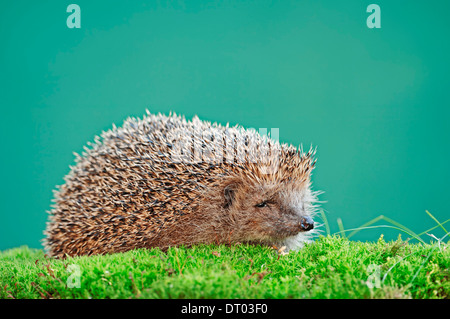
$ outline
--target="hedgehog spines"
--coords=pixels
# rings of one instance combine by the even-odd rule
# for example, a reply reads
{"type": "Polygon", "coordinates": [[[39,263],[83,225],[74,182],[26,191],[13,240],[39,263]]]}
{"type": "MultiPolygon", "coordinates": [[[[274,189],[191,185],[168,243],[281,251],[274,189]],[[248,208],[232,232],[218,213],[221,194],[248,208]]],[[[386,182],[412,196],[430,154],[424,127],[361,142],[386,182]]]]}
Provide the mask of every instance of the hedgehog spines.
{"type": "MultiPolygon", "coordinates": [[[[184,243],[207,242],[213,232],[222,229],[225,234],[227,228],[239,222],[232,213],[229,217],[224,209],[223,189],[227,183],[238,180],[245,184],[239,189],[248,190],[255,185],[278,185],[297,192],[309,185],[309,176],[315,164],[313,148],[304,154],[302,146],[298,148],[272,140],[269,136],[262,136],[255,130],[245,130],[239,126],[222,125],[201,120],[196,116],[189,121],[174,112],[168,116],[160,114],[154,115],[147,110],[142,119],[129,117],[120,128],[114,124],[110,130],[104,131],[85,146],[82,155],[75,153],[75,164],[64,178],[65,184],[57,187],[46,231],[45,247],[53,256],[106,253],[142,247],[162,247],[171,243],[184,243]],[[206,229],[202,235],[201,226],[206,229]]],[[[241,194],[239,198],[246,198],[241,194]]]]}

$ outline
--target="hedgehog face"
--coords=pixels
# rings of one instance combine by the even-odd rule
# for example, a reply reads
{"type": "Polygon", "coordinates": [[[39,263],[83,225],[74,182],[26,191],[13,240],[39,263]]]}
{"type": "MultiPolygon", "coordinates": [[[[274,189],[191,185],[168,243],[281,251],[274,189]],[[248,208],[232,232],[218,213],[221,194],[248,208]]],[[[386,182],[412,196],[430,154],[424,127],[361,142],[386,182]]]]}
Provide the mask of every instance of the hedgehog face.
{"type": "Polygon", "coordinates": [[[238,222],[240,226],[240,236],[242,241],[256,241],[274,244],[283,244],[286,240],[289,241],[298,236],[303,237],[314,228],[314,222],[311,216],[313,209],[313,197],[308,185],[300,187],[297,185],[280,185],[260,184],[258,185],[235,187],[231,194],[230,187],[226,188],[225,194],[230,212],[238,222]]]}

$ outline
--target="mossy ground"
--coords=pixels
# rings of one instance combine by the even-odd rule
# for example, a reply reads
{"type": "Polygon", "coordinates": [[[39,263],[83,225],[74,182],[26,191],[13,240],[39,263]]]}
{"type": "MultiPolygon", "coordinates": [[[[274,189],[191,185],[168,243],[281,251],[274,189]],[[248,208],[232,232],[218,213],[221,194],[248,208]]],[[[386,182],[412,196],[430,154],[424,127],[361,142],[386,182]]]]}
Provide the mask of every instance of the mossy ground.
{"type": "Polygon", "coordinates": [[[172,248],[165,252],[158,249],[147,250],[143,249],[110,255],[70,258],[59,260],[46,256],[43,251],[26,247],[15,248],[0,253],[0,298],[450,298],[450,250],[447,243],[413,244],[401,240],[386,242],[381,238],[376,242],[358,242],[336,235],[320,236],[315,242],[307,245],[299,251],[284,254],[268,247],[245,245],[203,245],[190,248],[172,248]]]}

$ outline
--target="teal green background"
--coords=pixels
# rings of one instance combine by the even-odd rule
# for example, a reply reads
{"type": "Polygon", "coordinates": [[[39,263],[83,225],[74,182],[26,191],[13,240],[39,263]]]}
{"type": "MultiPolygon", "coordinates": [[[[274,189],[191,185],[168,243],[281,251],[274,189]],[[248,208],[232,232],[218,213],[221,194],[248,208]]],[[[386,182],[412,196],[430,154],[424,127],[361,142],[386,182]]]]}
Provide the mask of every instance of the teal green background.
{"type": "MultiPolygon", "coordinates": [[[[120,125],[127,116],[142,116],[147,108],[152,112],[175,112],[208,120],[257,128],[279,128],[281,142],[317,146],[317,167],[313,175],[314,189],[325,191],[321,197],[332,231],[338,231],[336,219],[341,218],[346,228],[357,227],[382,213],[419,233],[436,224],[424,212],[428,210],[441,221],[449,218],[448,205],[450,170],[449,98],[450,3],[442,1],[259,1],[131,1],[75,1],[81,8],[81,29],[68,29],[66,7],[72,2],[58,1],[13,1],[2,3],[0,11],[0,91],[1,119],[0,250],[23,245],[39,247],[55,186],[62,183],[74,159],[72,152],[81,152],[84,145],[113,124],[120,125]],[[381,29],[368,29],[366,6],[374,2],[381,6],[381,29]]],[[[382,231],[393,238],[397,234],[384,229],[361,231],[354,239],[376,240],[382,231]]]]}

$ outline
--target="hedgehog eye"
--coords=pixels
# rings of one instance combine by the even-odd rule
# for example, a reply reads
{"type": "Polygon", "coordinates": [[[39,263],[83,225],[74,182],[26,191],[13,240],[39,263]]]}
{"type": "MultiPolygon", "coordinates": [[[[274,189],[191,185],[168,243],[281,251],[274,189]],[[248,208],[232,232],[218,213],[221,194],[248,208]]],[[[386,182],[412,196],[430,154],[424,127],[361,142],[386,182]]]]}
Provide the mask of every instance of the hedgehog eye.
{"type": "Polygon", "coordinates": [[[262,208],[267,206],[267,202],[265,201],[263,202],[262,202],[256,205],[255,206],[259,208],[262,208]]]}

